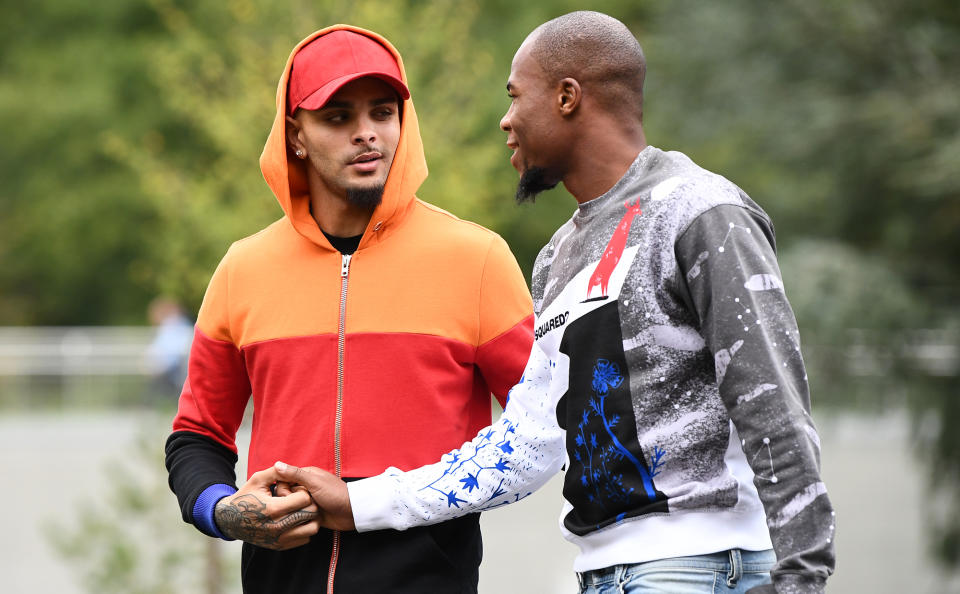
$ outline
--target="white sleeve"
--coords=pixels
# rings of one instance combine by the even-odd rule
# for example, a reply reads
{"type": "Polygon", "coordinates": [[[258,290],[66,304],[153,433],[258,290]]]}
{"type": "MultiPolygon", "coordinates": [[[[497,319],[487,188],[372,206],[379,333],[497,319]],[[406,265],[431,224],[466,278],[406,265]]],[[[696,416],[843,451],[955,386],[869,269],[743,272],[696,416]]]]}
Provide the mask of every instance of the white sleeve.
{"type": "Polygon", "coordinates": [[[522,378],[510,391],[506,408],[498,421],[479,432],[475,439],[442,456],[440,462],[406,472],[391,467],[380,475],[348,484],[355,525],[360,532],[381,529],[405,530],[410,527],[437,523],[470,513],[483,511],[518,501],[543,485],[560,469],[565,459],[564,435],[557,422],[555,401],[551,394],[551,367],[549,359],[535,343],[522,378]]]}

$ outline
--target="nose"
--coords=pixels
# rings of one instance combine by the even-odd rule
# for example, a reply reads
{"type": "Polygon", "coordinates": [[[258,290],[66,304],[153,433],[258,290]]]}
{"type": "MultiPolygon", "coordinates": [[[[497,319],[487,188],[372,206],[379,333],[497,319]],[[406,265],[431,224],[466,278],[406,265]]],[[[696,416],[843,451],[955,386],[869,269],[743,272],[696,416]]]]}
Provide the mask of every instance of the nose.
{"type": "Polygon", "coordinates": [[[352,141],[356,144],[364,145],[367,144],[374,144],[377,138],[377,135],[371,118],[362,117],[358,119],[358,124],[353,134],[352,141]]]}
{"type": "Polygon", "coordinates": [[[507,111],[501,119],[499,124],[501,129],[505,132],[510,132],[512,128],[510,121],[511,114],[513,107],[511,104],[507,111]]]}

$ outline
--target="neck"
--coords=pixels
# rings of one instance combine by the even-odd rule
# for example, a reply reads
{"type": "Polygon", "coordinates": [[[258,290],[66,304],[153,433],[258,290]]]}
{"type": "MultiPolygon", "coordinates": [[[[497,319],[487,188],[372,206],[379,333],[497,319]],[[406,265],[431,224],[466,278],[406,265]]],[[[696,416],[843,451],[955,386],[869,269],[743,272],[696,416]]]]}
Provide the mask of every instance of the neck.
{"type": "Polygon", "coordinates": [[[580,142],[576,143],[570,168],[562,180],[565,187],[575,198],[579,205],[602,195],[615,185],[625,174],[637,156],[647,145],[642,127],[639,123],[631,127],[625,126],[623,120],[606,125],[584,126],[589,132],[583,135],[580,142]]]}
{"type": "Polygon", "coordinates": [[[356,206],[347,201],[346,196],[332,192],[318,179],[309,175],[311,215],[321,230],[336,237],[352,237],[363,234],[372,215],[373,210],[356,206]]]}

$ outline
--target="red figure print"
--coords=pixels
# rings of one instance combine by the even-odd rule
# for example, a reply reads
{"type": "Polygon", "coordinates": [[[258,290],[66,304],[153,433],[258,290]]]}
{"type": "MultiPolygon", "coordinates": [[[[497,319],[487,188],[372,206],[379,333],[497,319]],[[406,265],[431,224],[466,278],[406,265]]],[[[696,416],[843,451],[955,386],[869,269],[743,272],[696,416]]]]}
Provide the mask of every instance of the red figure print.
{"type": "Polygon", "coordinates": [[[624,251],[633,219],[642,214],[639,205],[640,201],[638,197],[632,206],[627,200],[624,205],[627,210],[610,239],[598,264],[590,278],[587,294],[587,298],[589,299],[594,287],[599,287],[602,297],[606,297],[609,280],[624,251]]]}

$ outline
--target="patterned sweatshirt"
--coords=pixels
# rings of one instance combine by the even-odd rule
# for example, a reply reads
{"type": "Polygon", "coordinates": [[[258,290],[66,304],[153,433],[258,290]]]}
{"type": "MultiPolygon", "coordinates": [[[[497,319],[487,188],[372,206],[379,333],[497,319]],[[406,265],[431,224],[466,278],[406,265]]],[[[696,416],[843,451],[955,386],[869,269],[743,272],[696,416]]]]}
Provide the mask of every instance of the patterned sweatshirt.
{"type": "Polygon", "coordinates": [[[562,532],[581,550],[574,567],[577,571],[730,549],[775,550],[778,561],[772,573],[777,592],[821,592],[834,565],[834,514],[819,472],[819,439],[810,415],[810,401],[795,319],[787,300],[776,260],[773,227],[767,215],[733,183],[696,165],[683,154],[646,147],[624,175],[606,194],[581,205],[538,255],[533,277],[536,340],[522,380],[512,390],[502,418],[435,464],[404,473],[391,469],[378,477],[349,484],[357,530],[407,527],[508,504],[529,494],[564,466],[562,532]]]}

